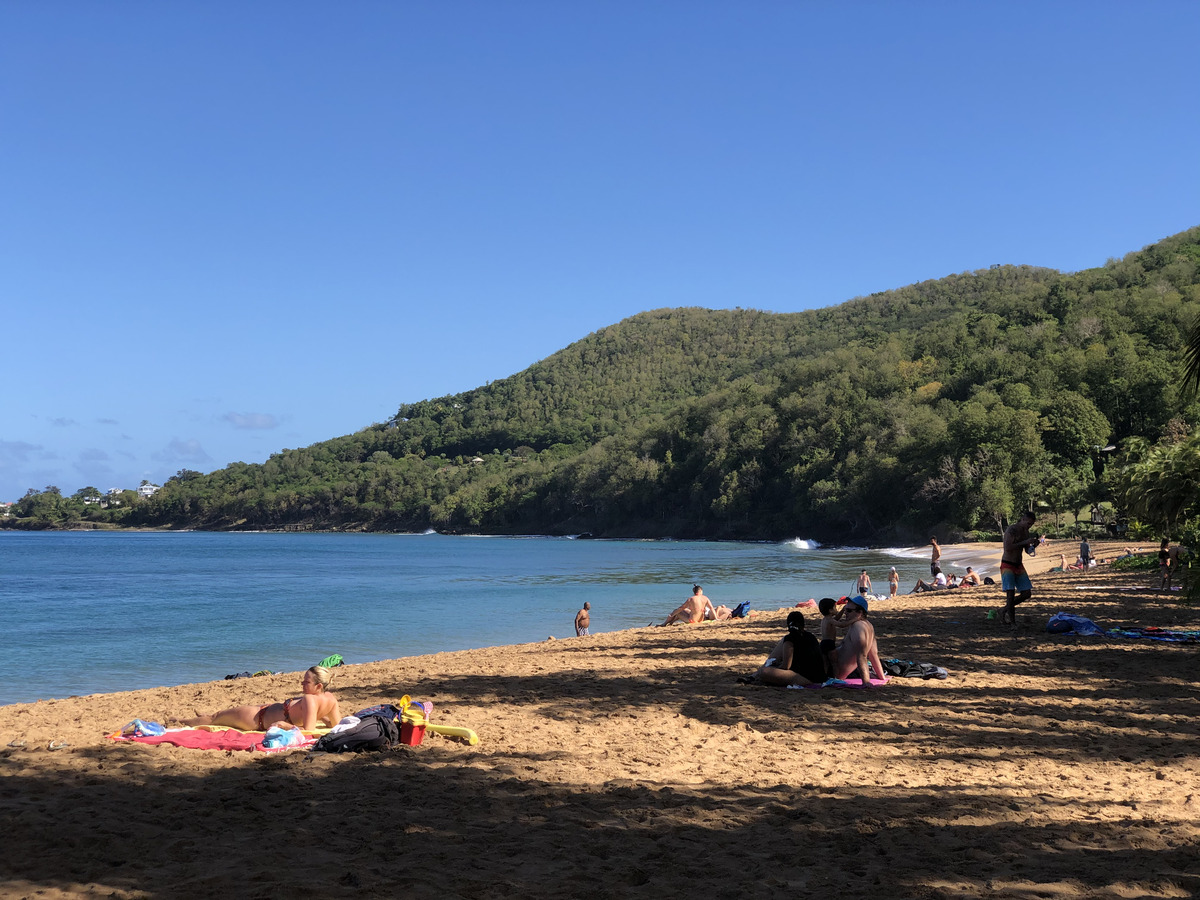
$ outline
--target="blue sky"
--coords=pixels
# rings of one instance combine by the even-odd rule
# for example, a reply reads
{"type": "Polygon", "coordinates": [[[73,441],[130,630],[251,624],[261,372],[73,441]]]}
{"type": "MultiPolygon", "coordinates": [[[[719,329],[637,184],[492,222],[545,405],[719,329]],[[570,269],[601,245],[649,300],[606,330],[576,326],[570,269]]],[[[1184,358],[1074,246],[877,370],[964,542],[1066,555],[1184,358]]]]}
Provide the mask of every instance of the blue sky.
{"type": "Polygon", "coordinates": [[[391,416],[400,403],[465,390],[514,373],[600,328],[647,309],[681,306],[797,311],[997,263],[1027,263],[1076,272],[1200,223],[1200,123],[1194,93],[1200,3],[1104,3],[466,2],[44,3],[16,0],[0,6],[0,292],[5,352],[0,439],[0,499],[17,499],[29,488],[133,487],[188,468],[207,471],[348,433],[391,416]]]}

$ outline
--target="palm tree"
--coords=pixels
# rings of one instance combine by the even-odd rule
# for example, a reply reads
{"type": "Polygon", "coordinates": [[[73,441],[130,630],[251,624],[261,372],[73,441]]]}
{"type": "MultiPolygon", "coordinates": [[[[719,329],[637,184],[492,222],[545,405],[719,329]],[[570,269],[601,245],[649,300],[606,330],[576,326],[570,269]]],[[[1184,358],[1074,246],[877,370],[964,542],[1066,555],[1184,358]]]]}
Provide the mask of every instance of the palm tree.
{"type": "Polygon", "coordinates": [[[1184,351],[1185,367],[1183,378],[1183,388],[1185,392],[1194,391],[1200,386],[1200,315],[1198,315],[1192,325],[1184,351]]]}

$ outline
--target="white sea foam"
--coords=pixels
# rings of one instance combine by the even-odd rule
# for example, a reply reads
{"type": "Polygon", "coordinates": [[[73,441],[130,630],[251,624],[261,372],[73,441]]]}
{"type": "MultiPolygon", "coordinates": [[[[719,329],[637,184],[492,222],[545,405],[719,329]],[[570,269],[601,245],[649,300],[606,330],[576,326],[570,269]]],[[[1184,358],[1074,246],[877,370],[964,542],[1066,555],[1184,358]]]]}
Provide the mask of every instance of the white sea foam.
{"type": "Polygon", "coordinates": [[[923,557],[928,558],[931,551],[929,547],[892,548],[882,548],[878,552],[901,558],[919,558],[923,557]]]}
{"type": "Polygon", "coordinates": [[[821,545],[815,541],[798,538],[795,538],[783,543],[788,546],[798,550],[813,550],[820,549],[821,545]]]}

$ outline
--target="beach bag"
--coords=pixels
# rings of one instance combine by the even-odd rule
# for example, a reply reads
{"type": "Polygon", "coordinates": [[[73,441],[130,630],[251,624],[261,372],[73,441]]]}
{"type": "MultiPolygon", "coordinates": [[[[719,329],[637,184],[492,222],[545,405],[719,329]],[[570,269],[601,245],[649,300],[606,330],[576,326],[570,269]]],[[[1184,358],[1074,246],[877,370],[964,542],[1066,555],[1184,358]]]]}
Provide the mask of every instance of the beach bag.
{"type": "Polygon", "coordinates": [[[376,714],[362,717],[360,723],[345,731],[327,734],[321,737],[314,746],[313,750],[333,753],[375,751],[389,749],[399,741],[399,730],[395,721],[383,715],[376,714]]]}
{"type": "Polygon", "coordinates": [[[736,606],[731,612],[730,617],[733,618],[742,618],[746,617],[749,609],[750,603],[749,601],[744,601],[736,606]]]}
{"type": "Polygon", "coordinates": [[[944,668],[928,663],[908,661],[893,658],[882,662],[885,674],[892,677],[904,677],[928,679],[934,678],[941,679],[946,679],[950,673],[944,668]]]}

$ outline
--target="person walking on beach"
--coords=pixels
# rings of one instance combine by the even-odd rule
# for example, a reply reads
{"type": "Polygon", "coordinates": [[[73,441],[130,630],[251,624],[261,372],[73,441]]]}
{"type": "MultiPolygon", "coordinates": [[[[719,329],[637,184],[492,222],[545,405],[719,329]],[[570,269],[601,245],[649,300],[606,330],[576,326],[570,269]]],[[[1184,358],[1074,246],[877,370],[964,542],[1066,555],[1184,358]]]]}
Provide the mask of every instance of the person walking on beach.
{"type": "Polygon", "coordinates": [[[1169,548],[1169,539],[1164,538],[1161,542],[1158,558],[1161,578],[1160,590],[1166,591],[1170,589],[1172,570],[1172,557],[1169,548]]]}
{"type": "Polygon", "coordinates": [[[936,537],[931,537],[930,542],[932,548],[931,557],[931,576],[935,577],[941,572],[940,563],[942,552],[936,537]]]}
{"type": "Polygon", "coordinates": [[[863,569],[856,583],[856,594],[866,594],[871,593],[871,581],[866,569],[863,569]]]}
{"type": "Polygon", "coordinates": [[[1001,615],[1001,624],[1010,624],[1015,631],[1015,605],[1030,599],[1032,592],[1032,585],[1024,566],[1023,555],[1031,541],[1030,530],[1036,519],[1033,511],[1025,511],[1015,523],[1010,524],[1004,533],[1000,568],[1002,588],[1006,594],[1006,605],[1001,615]]]}
{"type": "Polygon", "coordinates": [[[590,614],[590,604],[585,602],[582,608],[577,612],[574,623],[577,636],[589,636],[590,614]]]}
{"type": "Polygon", "coordinates": [[[716,618],[716,612],[710,600],[703,593],[701,585],[693,585],[693,595],[669,615],[662,624],[669,625],[679,622],[685,622],[689,624],[696,624],[707,618],[716,618]]]}

